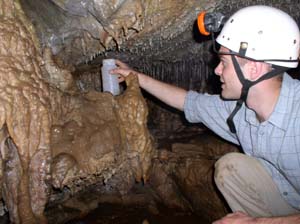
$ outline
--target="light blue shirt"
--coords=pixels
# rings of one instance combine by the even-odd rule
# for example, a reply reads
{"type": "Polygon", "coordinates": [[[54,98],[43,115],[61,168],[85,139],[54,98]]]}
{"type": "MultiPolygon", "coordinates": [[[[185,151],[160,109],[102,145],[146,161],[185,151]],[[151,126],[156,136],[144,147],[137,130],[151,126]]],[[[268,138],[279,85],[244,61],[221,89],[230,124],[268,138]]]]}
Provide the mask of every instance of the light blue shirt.
{"type": "Polygon", "coordinates": [[[184,107],[185,115],[188,121],[193,123],[202,122],[210,129],[225,139],[241,146],[246,154],[259,159],[269,172],[282,195],[291,206],[300,210],[300,81],[293,79],[285,72],[279,98],[274,110],[268,120],[261,123],[257,120],[255,112],[243,105],[234,118],[234,122],[237,132],[236,134],[231,133],[226,121],[236,104],[236,101],[224,101],[218,95],[200,94],[193,91],[189,91],[186,97],[184,107]]]}

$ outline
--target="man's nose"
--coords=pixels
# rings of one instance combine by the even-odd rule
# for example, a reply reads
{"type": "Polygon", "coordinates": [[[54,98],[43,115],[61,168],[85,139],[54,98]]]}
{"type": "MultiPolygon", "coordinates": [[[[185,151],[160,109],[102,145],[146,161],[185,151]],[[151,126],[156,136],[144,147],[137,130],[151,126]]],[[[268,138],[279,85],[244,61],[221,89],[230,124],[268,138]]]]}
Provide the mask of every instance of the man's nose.
{"type": "Polygon", "coordinates": [[[217,76],[220,76],[222,74],[222,70],[221,65],[222,67],[221,63],[221,61],[217,66],[214,71],[217,76]]]}

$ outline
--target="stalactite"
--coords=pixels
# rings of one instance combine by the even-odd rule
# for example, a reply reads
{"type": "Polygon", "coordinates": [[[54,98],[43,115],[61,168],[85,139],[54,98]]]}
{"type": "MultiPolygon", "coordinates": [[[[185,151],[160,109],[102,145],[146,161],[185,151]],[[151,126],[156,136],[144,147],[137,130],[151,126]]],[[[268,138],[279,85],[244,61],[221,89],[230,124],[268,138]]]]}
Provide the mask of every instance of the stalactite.
{"type": "Polygon", "coordinates": [[[194,59],[186,60],[174,62],[158,61],[154,62],[139,62],[142,66],[135,65],[143,72],[149,75],[154,78],[165,82],[170,83],[183,88],[187,90],[192,89],[198,91],[202,91],[207,88],[206,84],[209,76],[213,74],[213,69],[208,66],[207,62],[196,58],[194,59]]]}

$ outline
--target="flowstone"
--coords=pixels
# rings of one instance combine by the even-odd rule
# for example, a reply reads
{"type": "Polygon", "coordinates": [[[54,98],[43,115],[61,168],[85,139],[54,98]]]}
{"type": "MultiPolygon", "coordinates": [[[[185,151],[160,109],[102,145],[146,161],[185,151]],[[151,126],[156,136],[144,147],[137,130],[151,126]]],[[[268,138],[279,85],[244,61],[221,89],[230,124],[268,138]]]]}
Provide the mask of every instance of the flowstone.
{"type": "MultiPolygon", "coordinates": [[[[121,106],[122,101],[115,100],[111,94],[94,92],[82,93],[76,90],[72,76],[67,69],[56,64],[48,50],[44,50],[43,59],[32,25],[26,18],[18,1],[9,0],[0,2],[0,93],[1,158],[1,189],[4,202],[8,209],[11,223],[46,223],[47,221],[44,215],[45,206],[49,199],[52,188],[61,189],[66,186],[74,192],[87,185],[101,181],[106,183],[120,171],[124,178],[124,184],[119,184],[118,188],[121,193],[125,193],[134,182],[134,179],[139,180],[146,177],[151,165],[151,156],[153,156],[153,148],[149,139],[149,134],[144,126],[147,114],[146,104],[140,104],[135,108],[127,108],[121,106]],[[127,132],[128,128],[122,126],[124,122],[119,122],[118,107],[122,108],[122,115],[133,113],[139,114],[139,118],[126,116],[133,129],[143,130],[136,141],[134,136],[127,132]],[[129,147],[135,152],[134,156],[129,156],[129,147]],[[135,158],[139,162],[134,162],[135,158]]],[[[139,88],[133,80],[128,86],[132,93],[139,88]]],[[[143,101],[142,96],[137,90],[134,96],[134,100],[143,101]]]]}

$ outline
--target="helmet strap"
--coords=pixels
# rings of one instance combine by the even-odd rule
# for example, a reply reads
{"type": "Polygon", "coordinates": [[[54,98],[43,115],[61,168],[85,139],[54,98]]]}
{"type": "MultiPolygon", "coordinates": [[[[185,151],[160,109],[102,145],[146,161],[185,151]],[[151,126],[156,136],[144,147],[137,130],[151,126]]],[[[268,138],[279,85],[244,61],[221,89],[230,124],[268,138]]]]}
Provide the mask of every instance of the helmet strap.
{"type": "Polygon", "coordinates": [[[271,65],[273,69],[269,72],[265,74],[258,79],[254,81],[251,81],[245,78],[238,62],[235,56],[236,55],[231,54],[231,56],[233,63],[235,71],[242,85],[241,95],[239,99],[237,101],[236,106],[230,115],[227,120],[227,124],[229,125],[230,130],[232,133],[236,133],[236,129],[234,124],[233,119],[236,114],[242,106],[245,101],[246,103],[246,101],[250,87],[264,80],[269,79],[277,75],[281,74],[289,69],[290,68],[275,65],[271,65]]]}

